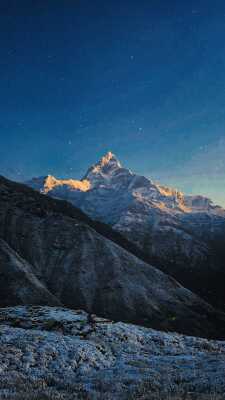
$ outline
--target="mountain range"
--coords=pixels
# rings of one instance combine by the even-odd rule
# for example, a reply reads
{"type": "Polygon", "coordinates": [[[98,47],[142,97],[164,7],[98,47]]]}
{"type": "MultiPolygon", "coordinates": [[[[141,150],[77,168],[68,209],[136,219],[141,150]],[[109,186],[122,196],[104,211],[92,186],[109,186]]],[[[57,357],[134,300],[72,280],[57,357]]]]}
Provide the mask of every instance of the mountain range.
{"type": "Polygon", "coordinates": [[[49,175],[32,179],[25,183],[42,194],[68,201],[80,209],[93,219],[109,225],[116,231],[121,234],[141,252],[141,258],[167,273],[217,307],[225,309],[225,209],[213,203],[210,199],[200,195],[186,195],[175,189],[160,185],[145,177],[135,174],[129,169],[123,167],[115,155],[109,152],[98,162],[89,168],[87,172],[81,180],[69,179],[59,179],[49,175]]]}
{"type": "Polygon", "coordinates": [[[23,304],[33,304],[62,305],[75,309],[81,309],[104,317],[138,324],[163,330],[175,331],[198,336],[218,338],[225,337],[225,314],[216,310],[208,303],[181,285],[171,277],[127,251],[128,243],[123,241],[120,236],[110,228],[95,222],[78,209],[69,203],[41,194],[25,185],[13,182],[1,177],[0,182],[0,261],[1,285],[0,306],[23,304]]]}
{"type": "Polygon", "coordinates": [[[225,211],[203,196],[186,196],[180,192],[157,184],[124,168],[112,153],[108,153],[96,164],[90,168],[82,180],[57,179],[51,176],[33,179],[25,184],[14,182],[0,176],[0,398],[24,400],[45,399],[145,399],[157,400],[167,398],[180,399],[224,399],[225,331],[224,292],[224,227],[225,211]]]}

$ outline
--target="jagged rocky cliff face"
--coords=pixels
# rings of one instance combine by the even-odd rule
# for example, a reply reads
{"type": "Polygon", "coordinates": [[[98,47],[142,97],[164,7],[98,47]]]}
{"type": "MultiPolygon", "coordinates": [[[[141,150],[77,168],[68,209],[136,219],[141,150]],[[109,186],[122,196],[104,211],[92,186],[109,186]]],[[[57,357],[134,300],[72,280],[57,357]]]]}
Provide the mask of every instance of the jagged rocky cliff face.
{"type": "Polygon", "coordinates": [[[36,307],[16,307],[0,309],[0,398],[8,400],[34,400],[38,399],[55,400],[93,399],[124,400],[138,399],[149,400],[181,399],[200,400],[224,399],[225,385],[224,377],[225,363],[225,342],[214,341],[174,334],[161,332],[120,322],[116,323],[88,314],[81,310],[73,311],[62,308],[36,307]]]}
{"type": "Polygon", "coordinates": [[[113,153],[109,153],[96,164],[91,167],[81,181],[69,180],[59,180],[51,176],[31,180],[27,183],[35,189],[51,196],[67,200],[79,207],[92,218],[108,223],[134,243],[146,254],[148,260],[175,277],[190,288],[203,296],[208,300],[221,307],[225,305],[225,210],[213,204],[211,200],[202,196],[187,196],[176,190],[156,184],[143,176],[137,175],[122,166],[113,153]]]}
{"type": "MultiPolygon", "coordinates": [[[[52,293],[52,301],[56,298],[63,304],[72,308],[81,308],[112,319],[133,322],[156,328],[183,332],[189,334],[212,337],[225,337],[225,321],[224,314],[217,312],[214,308],[180,285],[176,281],[157,269],[145,263],[112,241],[105,237],[98,224],[94,223],[80,211],[68,203],[44,196],[24,185],[14,183],[0,177],[0,238],[10,247],[6,250],[12,254],[18,267],[23,264],[23,274],[31,279],[31,275],[35,277],[32,281],[35,287],[41,286],[43,293],[52,293]]],[[[7,268],[4,258],[5,251],[4,246],[0,248],[3,261],[3,268],[7,268]]],[[[15,279],[14,285],[20,284],[20,280],[15,279]]],[[[22,297],[17,301],[23,304],[22,297]]],[[[49,298],[46,298],[46,304],[49,304],[49,298]]]]}

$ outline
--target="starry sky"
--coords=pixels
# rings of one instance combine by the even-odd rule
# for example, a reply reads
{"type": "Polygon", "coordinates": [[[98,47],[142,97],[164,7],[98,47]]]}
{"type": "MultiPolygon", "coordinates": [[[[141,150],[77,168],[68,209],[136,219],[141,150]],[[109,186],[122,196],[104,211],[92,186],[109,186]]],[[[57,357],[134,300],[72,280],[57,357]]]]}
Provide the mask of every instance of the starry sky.
{"type": "Polygon", "coordinates": [[[81,178],[89,166],[110,150],[117,155],[124,166],[164,184],[171,185],[188,193],[199,193],[209,196],[216,202],[225,206],[225,1],[161,0],[0,0],[0,173],[16,180],[22,180],[35,176],[51,174],[61,177],[81,178]]]}

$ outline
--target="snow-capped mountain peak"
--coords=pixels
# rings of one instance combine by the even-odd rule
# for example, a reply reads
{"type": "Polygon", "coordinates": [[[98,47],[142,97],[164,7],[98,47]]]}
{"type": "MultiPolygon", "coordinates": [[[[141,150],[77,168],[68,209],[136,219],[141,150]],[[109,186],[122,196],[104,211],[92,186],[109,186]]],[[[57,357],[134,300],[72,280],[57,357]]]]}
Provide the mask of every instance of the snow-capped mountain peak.
{"type": "Polygon", "coordinates": [[[84,178],[85,179],[90,179],[97,175],[105,175],[112,174],[119,169],[123,167],[122,166],[120,162],[114,154],[110,151],[105,155],[95,164],[90,167],[87,172],[84,178]]]}
{"type": "MultiPolygon", "coordinates": [[[[207,299],[209,293],[221,293],[221,299],[225,292],[221,288],[219,281],[219,287],[211,285],[208,273],[211,273],[211,265],[219,268],[217,258],[213,258],[218,245],[224,247],[225,217],[225,209],[215,205],[209,198],[198,195],[186,195],[178,190],[157,183],[143,176],[134,173],[123,167],[114,154],[109,152],[98,162],[89,168],[88,172],[82,180],[64,179],[57,179],[50,175],[44,178],[36,178],[26,184],[47,195],[69,201],[94,219],[109,224],[152,259],[167,272],[171,273],[171,267],[175,276],[188,286],[190,282],[189,275],[197,270],[190,288],[195,288],[195,282],[199,279],[198,272],[202,269],[209,268],[204,274],[205,278],[203,291],[207,299]],[[215,249],[210,247],[215,243],[215,249]]],[[[224,272],[224,262],[220,269],[224,272]]]]}
{"type": "Polygon", "coordinates": [[[121,168],[121,164],[115,155],[110,151],[107,154],[102,157],[97,165],[98,165],[102,168],[106,166],[111,166],[113,165],[114,167],[121,168]]]}
{"type": "Polygon", "coordinates": [[[79,180],[73,179],[58,179],[51,175],[32,179],[27,184],[40,192],[71,201],[75,205],[79,206],[92,217],[97,217],[101,219],[100,215],[106,209],[110,221],[110,214],[119,208],[117,218],[121,218],[121,203],[124,209],[135,206],[144,206],[150,211],[155,208],[174,214],[180,213],[206,212],[215,213],[224,216],[224,210],[214,205],[211,200],[202,196],[187,196],[181,192],[175,189],[160,185],[143,176],[137,175],[128,169],[123,167],[115,154],[109,151],[96,163],[89,168],[83,179],[79,180]],[[120,196],[121,201],[117,202],[120,196]],[[109,208],[106,206],[109,202],[109,208]]]}

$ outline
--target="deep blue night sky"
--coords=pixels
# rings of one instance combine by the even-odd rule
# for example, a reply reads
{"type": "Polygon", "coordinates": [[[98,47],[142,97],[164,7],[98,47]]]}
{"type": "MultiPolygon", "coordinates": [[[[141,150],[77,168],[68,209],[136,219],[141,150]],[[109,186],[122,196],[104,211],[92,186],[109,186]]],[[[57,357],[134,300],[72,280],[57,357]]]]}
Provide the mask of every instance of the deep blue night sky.
{"type": "Polygon", "coordinates": [[[0,173],[19,180],[33,176],[51,174],[61,177],[80,178],[86,171],[87,167],[109,150],[113,151],[125,166],[168,185],[172,185],[188,192],[199,193],[211,196],[215,201],[225,205],[225,2],[215,0],[194,1],[146,0],[106,1],[86,0],[1,0],[0,5],[0,139],[0,173]]]}

